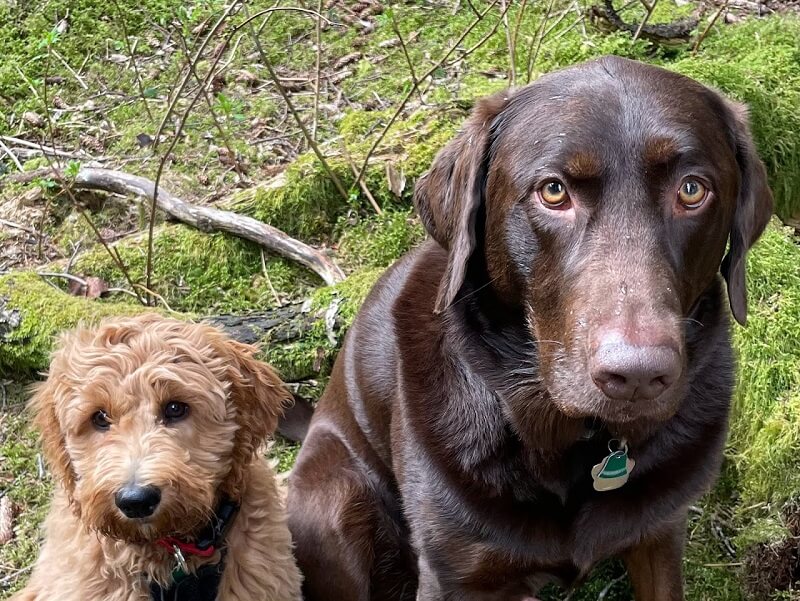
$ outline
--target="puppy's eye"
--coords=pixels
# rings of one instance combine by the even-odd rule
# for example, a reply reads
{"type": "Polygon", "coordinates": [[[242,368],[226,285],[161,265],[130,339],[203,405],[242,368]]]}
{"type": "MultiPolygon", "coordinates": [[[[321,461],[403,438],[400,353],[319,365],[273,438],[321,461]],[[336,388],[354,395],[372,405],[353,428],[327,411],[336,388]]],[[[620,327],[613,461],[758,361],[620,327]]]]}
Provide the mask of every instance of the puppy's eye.
{"type": "Polygon", "coordinates": [[[111,422],[110,422],[107,414],[104,411],[100,410],[94,413],[91,418],[91,421],[96,430],[105,431],[110,428],[111,422]]]}
{"type": "Polygon", "coordinates": [[[189,406],[184,403],[176,401],[169,401],[164,407],[163,413],[165,422],[169,423],[178,421],[184,418],[188,414],[189,406]]]}
{"type": "Polygon", "coordinates": [[[678,197],[679,201],[684,208],[689,209],[695,209],[700,207],[705,201],[708,195],[708,191],[705,185],[696,179],[689,178],[683,181],[678,192],[678,197]]]}
{"type": "Polygon", "coordinates": [[[562,207],[568,203],[570,199],[564,184],[557,180],[551,180],[543,185],[538,194],[543,204],[549,208],[558,208],[562,207]]]}

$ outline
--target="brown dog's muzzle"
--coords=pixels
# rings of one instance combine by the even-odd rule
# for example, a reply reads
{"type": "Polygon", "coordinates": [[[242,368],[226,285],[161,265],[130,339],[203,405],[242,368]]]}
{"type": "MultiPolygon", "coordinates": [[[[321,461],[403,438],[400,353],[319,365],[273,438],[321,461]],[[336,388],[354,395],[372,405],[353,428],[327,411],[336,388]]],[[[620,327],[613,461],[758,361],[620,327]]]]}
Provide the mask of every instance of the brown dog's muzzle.
{"type": "Polygon", "coordinates": [[[597,332],[597,344],[589,359],[589,368],[591,377],[597,387],[610,399],[622,401],[654,400],[676,382],[682,372],[682,364],[678,350],[668,336],[657,326],[644,332],[640,329],[635,330],[639,335],[635,337],[627,335],[625,329],[612,327],[604,328],[597,332]]]}

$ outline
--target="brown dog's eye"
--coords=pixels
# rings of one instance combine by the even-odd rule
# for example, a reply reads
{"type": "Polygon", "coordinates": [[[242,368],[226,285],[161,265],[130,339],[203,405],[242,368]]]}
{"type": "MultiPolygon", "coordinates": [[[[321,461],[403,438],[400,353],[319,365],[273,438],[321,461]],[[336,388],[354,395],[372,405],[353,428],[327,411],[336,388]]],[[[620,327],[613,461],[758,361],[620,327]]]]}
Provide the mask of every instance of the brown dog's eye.
{"type": "Polygon", "coordinates": [[[563,183],[556,180],[545,183],[544,185],[539,191],[539,195],[543,203],[550,208],[557,208],[566,204],[569,200],[569,196],[563,183]]]}
{"type": "Polygon", "coordinates": [[[111,424],[106,413],[101,410],[94,412],[91,418],[91,421],[94,427],[98,430],[105,431],[109,429],[111,424]]]}
{"type": "Polygon", "coordinates": [[[708,193],[707,189],[702,183],[695,179],[686,179],[682,183],[678,193],[679,201],[685,208],[692,209],[699,208],[704,202],[708,193]]]}
{"type": "Polygon", "coordinates": [[[164,406],[164,419],[167,423],[178,421],[185,417],[188,413],[189,409],[188,405],[184,403],[175,401],[171,401],[164,406]]]}

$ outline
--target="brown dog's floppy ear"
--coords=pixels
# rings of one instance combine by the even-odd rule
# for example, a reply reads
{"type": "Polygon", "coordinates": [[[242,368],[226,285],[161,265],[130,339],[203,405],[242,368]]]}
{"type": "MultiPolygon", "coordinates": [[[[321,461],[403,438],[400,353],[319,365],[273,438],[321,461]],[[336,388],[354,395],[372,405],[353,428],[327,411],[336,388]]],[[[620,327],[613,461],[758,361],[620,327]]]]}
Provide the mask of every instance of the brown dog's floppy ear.
{"type": "Polygon", "coordinates": [[[227,339],[223,341],[224,348],[219,351],[229,360],[230,398],[236,409],[237,430],[234,443],[231,471],[222,487],[233,500],[239,497],[248,467],[253,457],[268,436],[275,431],[279,417],[292,398],[284,384],[270,366],[254,358],[256,347],[227,339]]]}
{"type": "Polygon", "coordinates": [[[56,412],[57,400],[66,393],[64,386],[57,379],[58,369],[52,368],[47,380],[36,385],[35,391],[28,406],[33,415],[33,423],[40,433],[40,441],[44,458],[49,467],[54,478],[61,483],[74,510],[79,513],[80,509],[74,501],[73,496],[76,478],[66,446],[65,438],[56,412]]]}
{"type": "Polygon", "coordinates": [[[726,281],[731,310],[736,320],[742,325],[746,325],[747,313],[747,297],[745,273],[747,251],[752,247],[764,230],[772,214],[773,206],[773,198],[767,182],[766,170],[756,151],[749,127],[746,106],[729,102],[727,103],[734,120],[733,128],[736,139],[736,156],[741,174],[740,189],[730,235],[729,251],[722,263],[721,270],[726,281]]]}
{"type": "Polygon", "coordinates": [[[476,237],[475,226],[476,216],[482,200],[490,133],[493,121],[506,105],[510,94],[506,91],[480,101],[458,136],[438,153],[430,170],[418,180],[415,188],[414,202],[423,224],[431,236],[443,247],[448,250],[448,264],[440,286],[434,310],[439,313],[450,305],[464,282],[467,263],[475,248],[476,237]]]}

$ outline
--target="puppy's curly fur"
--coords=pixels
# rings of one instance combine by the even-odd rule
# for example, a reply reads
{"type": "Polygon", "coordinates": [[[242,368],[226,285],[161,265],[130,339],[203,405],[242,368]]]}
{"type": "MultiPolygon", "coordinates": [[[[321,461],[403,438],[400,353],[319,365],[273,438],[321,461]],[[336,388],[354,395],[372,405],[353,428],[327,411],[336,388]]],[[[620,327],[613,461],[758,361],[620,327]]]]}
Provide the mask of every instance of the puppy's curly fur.
{"type": "MultiPolygon", "coordinates": [[[[46,458],[58,485],[45,526],[46,539],[29,584],[13,601],[143,601],[149,599],[148,580],[168,585],[175,562],[170,553],[154,542],[167,535],[187,539],[204,526],[223,494],[241,504],[225,538],[225,567],[218,594],[219,601],[252,600],[290,601],[300,599],[300,574],[294,562],[281,491],[272,470],[258,452],[263,441],[276,427],[278,417],[290,396],[271,368],[253,358],[254,348],[231,340],[211,326],[186,323],[153,315],[107,321],[96,328],[82,328],[64,335],[51,363],[49,377],[37,389],[31,403],[46,458]],[[153,515],[145,519],[128,519],[115,504],[115,493],[131,482],[159,487],[162,497],[153,515]],[[175,401],[188,405],[187,415],[174,423],[164,418],[164,405],[175,401]],[[106,430],[93,424],[93,415],[103,410],[111,425],[106,430]]],[[[219,560],[219,550],[212,558],[189,558],[190,570],[219,560]]]]}

